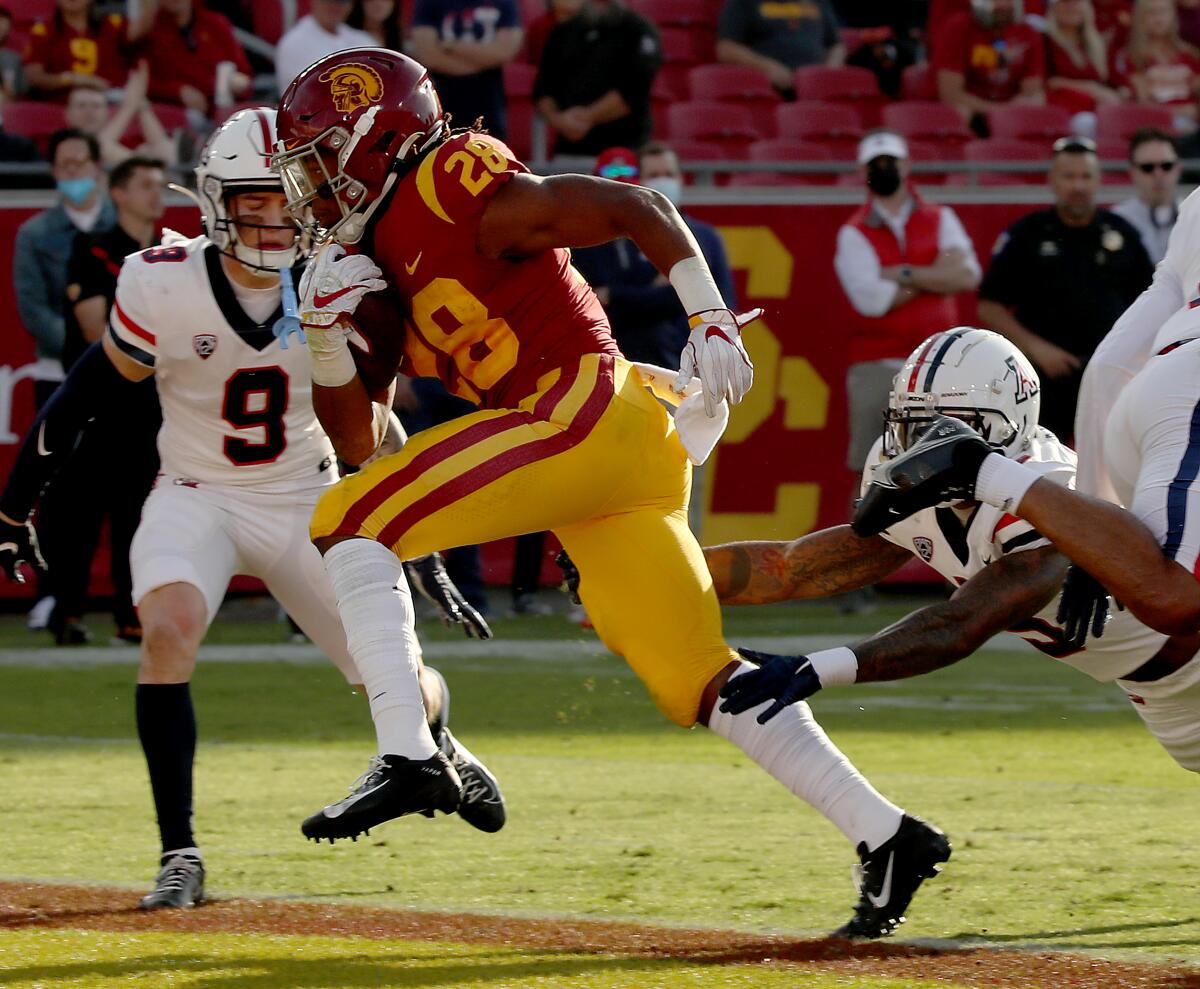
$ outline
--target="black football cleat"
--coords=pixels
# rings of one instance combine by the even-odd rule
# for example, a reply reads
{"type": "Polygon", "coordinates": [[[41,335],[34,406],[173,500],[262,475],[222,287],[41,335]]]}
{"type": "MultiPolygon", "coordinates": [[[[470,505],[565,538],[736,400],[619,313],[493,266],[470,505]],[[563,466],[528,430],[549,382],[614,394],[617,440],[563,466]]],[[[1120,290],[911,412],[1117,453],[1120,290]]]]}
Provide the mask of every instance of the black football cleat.
{"type": "Polygon", "coordinates": [[[874,468],[871,480],[863,496],[854,506],[851,523],[853,531],[864,537],[877,534],[921,510],[946,502],[973,500],[976,480],[980,465],[993,448],[966,422],[947,416],[938,416],[911,444],[906,451],[874,468]]]}
{"type": "Polygon", "coordinates": [[[439,751],[427,760],[413,760],[397,755],[373,756],[366,772],[357,780],[348,796],[324,808],[302,822],[302,834],[313,841],[351,838],[389,820],[416,813],[431,817],[438,811],[449,814],[458,810],[462,796],[462,784],[456,771],[446,756],[439,751]]]}
{"type": "Polygon", "coordinates": [[[170,909],[183,909],[190,908],[202,902],[204,898],[205,871],[201,859],[194,855],[186,854],[172,854],[163,858],[154,889],[140,900],[139,907],[143,910],[170,909]]]}
{"type": "Polygon", "coordinates": [[[831,936],[856,940],[872,940],[890,935],[905,919],[904,913],[923,880],[935,876],[951,854],[951,845],[945,834],[938,829],[906,814],[894,836],[873,851],[868,852],[863,842],[857,847],[862,864],[854,869],[861,897],[849,922],[834,932],[831,936]]]}
{"type": "Polygon", "coordinates": [[[451,734],[448,728],[443,727],[440,734],[439,747],[449,760],[458,774],[462,784],[462,797],[458,809],[458,815],[465,821],[479,830],[489,833],[498,832],[506,822],[506,806],[496,778],[476,756],[451,734]]]}

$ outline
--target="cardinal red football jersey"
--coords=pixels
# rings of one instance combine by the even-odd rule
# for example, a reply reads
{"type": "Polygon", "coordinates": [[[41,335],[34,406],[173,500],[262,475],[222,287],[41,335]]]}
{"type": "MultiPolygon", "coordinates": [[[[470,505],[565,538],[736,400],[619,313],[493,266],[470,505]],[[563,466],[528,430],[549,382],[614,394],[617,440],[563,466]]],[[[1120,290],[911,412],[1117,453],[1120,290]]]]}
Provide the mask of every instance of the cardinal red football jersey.
{"type": "Polygon", "coordinates": [[[448,140],[405,176],[374,227],[371,244],[364,244],[410,315],[405,342],[406,374],[440,378],[450,391],[486,408],[512,407],[538,389],[538,379],[554,369],[574,365],[583,354],[596,353],[620,355],[605,314],[594,293],[571,264],[569,250],[549,250],[523,260],[498,260],[485,257],[476,250],[478,223],[490,199],[513,175],[529,171],[501,141],[485,135],[465,132],[448,140]]]}

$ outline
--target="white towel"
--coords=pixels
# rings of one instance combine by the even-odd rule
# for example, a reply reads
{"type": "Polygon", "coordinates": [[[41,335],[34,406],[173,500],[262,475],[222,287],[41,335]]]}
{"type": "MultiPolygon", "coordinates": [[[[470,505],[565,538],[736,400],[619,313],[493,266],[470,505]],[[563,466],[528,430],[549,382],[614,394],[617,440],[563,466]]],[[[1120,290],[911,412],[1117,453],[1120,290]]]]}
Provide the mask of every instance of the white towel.
{"type": "Polygon", "coordinates": [[[721,401],[717,417],[710,417],[705,413],[700,380],[694,376],[682,396],[671,388],[678,373],[652,364],[634,363],[633,367],[639,372],[647,386],[655,396],[670,405],[674,410],[675,427],[691,462],[698,466],[707,460],[726,429],[729,418],[728,402],[721,401]]]}

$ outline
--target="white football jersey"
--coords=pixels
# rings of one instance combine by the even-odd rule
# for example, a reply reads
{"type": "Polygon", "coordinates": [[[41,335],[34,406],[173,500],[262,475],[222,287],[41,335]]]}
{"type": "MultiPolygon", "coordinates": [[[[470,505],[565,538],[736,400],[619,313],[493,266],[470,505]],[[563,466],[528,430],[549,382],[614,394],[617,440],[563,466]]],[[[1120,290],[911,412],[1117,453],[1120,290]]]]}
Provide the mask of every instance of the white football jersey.
{"type": "MultiPolygon", "coordinates": [[[[923,510],[883,531],[882,537],[921,558],[955,586],[961,586],[989,564],[1008,554],[1051,545],[1029,522],[980,502],[970,512],[943,505],[923,510]]],[[[1112,609],[1103,637],[1089,637],[1082,649],[1066,645],[1062,628],[1057,622],[1058,595],[1038,614],[1010,629],[1046,654],[1075,667],[1102,682],[1115,680],[1139,667],[1158,652],[1168,637],[1143,625],[1127,611],[1112,609]]],[[[1045,428],[1039,428],[1022,463],[1055,482],[1073,488],[1076,462],[1075,454],[1045,428]]],[[[873,447],[862,479],[863,490],[869,482],[872,468],[882,460],[882,437],[873,447]]]]}
{"type": "Polygon", "coordinates": [[[337,481],[333,447],[313,411],[309,354],[293,335],[288,348],[282,349],[271,328],[283,312],[279,309],[260,325],[242,309],[222,268],[219,250],[204,236],[131,254],[121,269],[109,323],[110,338],[123,353],[154,371],[164,417],[158,443],[163,472],[196,481],[279,492],[308,488],[337,481]]]}

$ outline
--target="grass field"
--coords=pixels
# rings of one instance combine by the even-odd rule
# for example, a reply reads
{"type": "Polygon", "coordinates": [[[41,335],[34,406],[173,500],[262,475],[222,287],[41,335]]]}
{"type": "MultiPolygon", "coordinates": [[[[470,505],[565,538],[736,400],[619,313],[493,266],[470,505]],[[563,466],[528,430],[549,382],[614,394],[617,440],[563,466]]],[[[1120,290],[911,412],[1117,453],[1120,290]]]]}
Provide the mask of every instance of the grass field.
{"type": "MultiPolygon", "coordinates": [[[[301,817],[344,792],[373,749],[367,708],[326,664],[226,661],[202,665],[194,684],[201,738],[197,769],[197,832],[206,856],[211,896],[312,900],[334,908],[373,907],[519,918],[567,918],[814,939],[845,920],[856,897],[848,873],[855,856],[841,835],[718,738],[666,725],[620,661],[580,650],[567,640],[591,637],[554,617],[497,623],[498,642],[543,639],[538,648],[481,651],[426,625],[453,693],[452,726],[500,777],[510,806],[510,824],[495,837],[477,833],[455,818],[393,822],[359,843],[315,846],[300,839],[301,817]]],[[[951,833],[956,852],[945,872],[920,892],[900,939],[1001,947],[1030,946],[1143,964],[1200,963],[1199,869],[1191,855],[1200,823],[1197,781],[1163,754],[1119,692],[1030,652],[994,647],[937,675],[901,683],[830,690],[816,697],[814,709],[827,730],[883,792],[951,833]]],[[[735,958],[715,968],[710,961],[456,942],[137,930],[40,929],[0,910],[0,987],[233,986],[596,986],[922,986],[919,973],[808,970],[735,958]]],[[[45,665],[20,647],[41,644],[10,619],[0,629],[0,878],[143,889],[155,870],[156,831],[132,716],[132,662],[45,665]]],[[[903,601],[865,618],[845,618],[828,605],[731,612],[730,636],[845,634],[882,625],[902,613],[903,601]]],[[[276,624],[233,620],[218,624],[211,641],[270,643],[284,635],[276,624]]],[[[985,984],[941,975],[938,986],[985,984]]]]}

